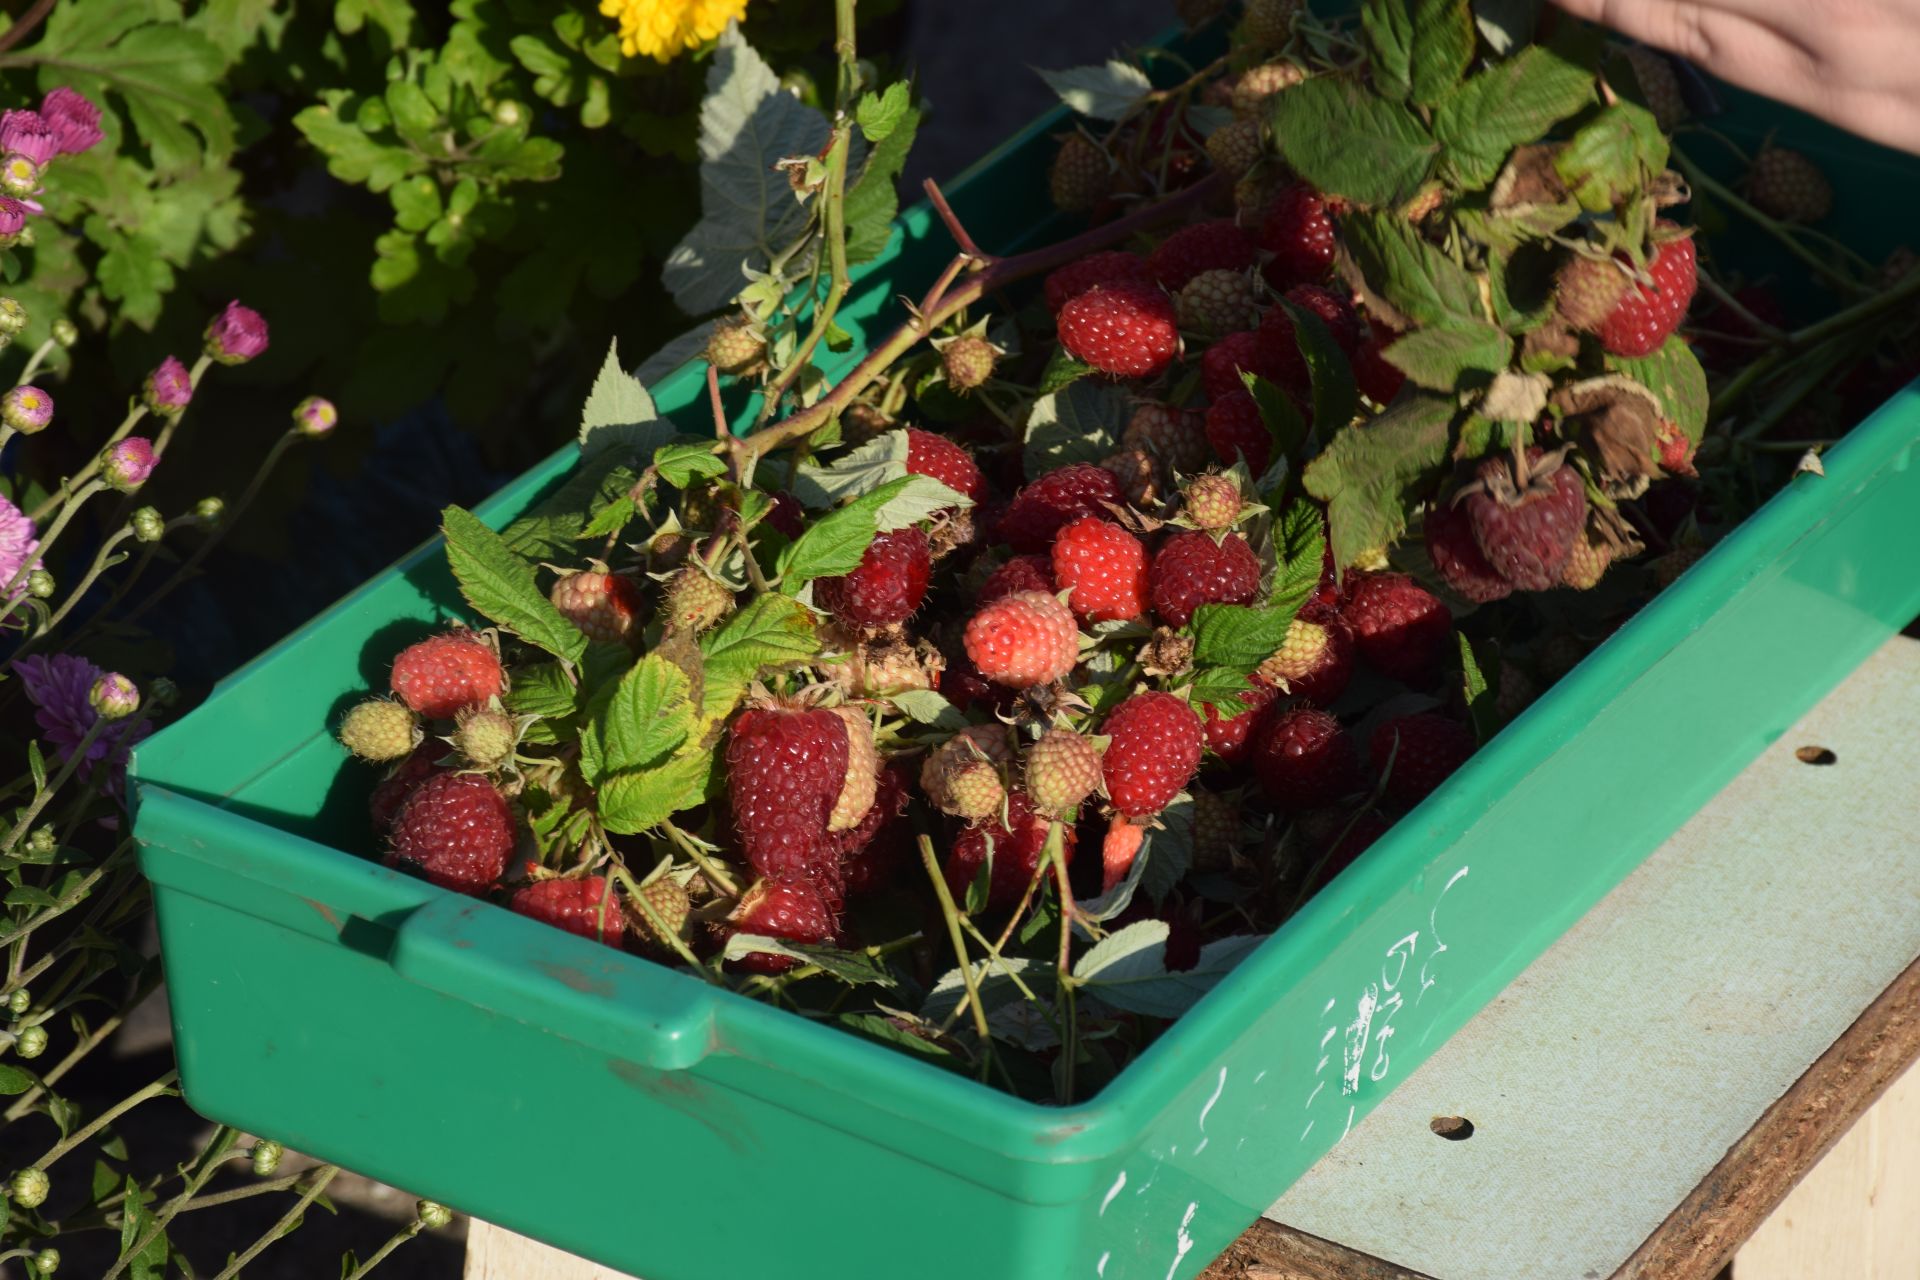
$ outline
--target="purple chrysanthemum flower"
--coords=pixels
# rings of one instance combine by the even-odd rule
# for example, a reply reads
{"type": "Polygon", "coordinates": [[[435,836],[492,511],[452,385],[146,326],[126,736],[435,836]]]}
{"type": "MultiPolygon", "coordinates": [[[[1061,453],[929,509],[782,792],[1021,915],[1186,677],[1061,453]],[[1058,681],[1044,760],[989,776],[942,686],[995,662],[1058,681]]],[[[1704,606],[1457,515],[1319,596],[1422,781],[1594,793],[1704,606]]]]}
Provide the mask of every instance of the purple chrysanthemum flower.
{"type": "MultiPolygon", "coordinates": [[[[88,699],[96,682],[107,672],[78,655],[31,655],[19,660],[14,668],[30,701],[36,706],[35,719],[59,764],[71,759],[99,717],[88,699]]],[[[77,771],[82,780],[91,779],[96,768],[107,770],[103,788],[108,795],[119,797],[130,749],[149,734],[151,727],[145,720],[108,725],[88,747],[77,771]]]]}
{"type": "Polygon", "coordinates": [[[68,87],[60,87],[49,92],[43,100],[39,113],[52,131],[57,152],[61,154],[80,154],[98,143],[105,137],[100,125],[100,109],[83,95],[68,87]]]}
{"type": "Polygon", "coordinates": [[[10,196],[0,195],[0,242],[11,243],[26,226],[28,213],[32,211],[26,203],[10,196]]]}
{"type": "Polygon", "coordinates": [[[206,332],[206,353],[223,364],[239,364],[254,358],[263,353],[269,346],[268,325],[260,314],[234,300],[209,325],[206,332]]]}
{"type": "Polygon", "coordinates": [[[144,390],[145,400],[149,408],[157,413],[170,416],[181,412],[189,403],[193,394],[193,387],[189,371],[180,361],[169,355],[152,371],[146,380],[144,390]]]}
{"type": "Polygon", "coordinates": [[[151,441],[142,437],[130,437],[111,446],[102,453],[102,478],[109,487],[124,493],[132,492],[145,483],[159,460],[151,441]]]}
{"type": "Polygon", "coordinates": [[[32,520],[5,496],[0,496],[0,600],[17,599],[24,586],[15,586],[10,592],[7,588],[38,551],[37,530],[32,520]]]}
{"type": "Polygon", "coordinates": [[[58,151],[56,136],[53,130],[40,114],[34,111],[15,109],[0,114],[0,152],[20,154],[30,160],[36,168],[45,166],[58,151]]]}

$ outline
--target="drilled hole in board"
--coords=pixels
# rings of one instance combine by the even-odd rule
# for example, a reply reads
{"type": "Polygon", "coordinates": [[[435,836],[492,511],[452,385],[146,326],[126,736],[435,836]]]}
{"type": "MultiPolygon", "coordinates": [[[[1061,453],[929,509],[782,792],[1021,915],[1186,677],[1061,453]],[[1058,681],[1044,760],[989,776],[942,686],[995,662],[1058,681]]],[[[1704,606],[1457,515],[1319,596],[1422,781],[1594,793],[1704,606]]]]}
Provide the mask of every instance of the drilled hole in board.
{"type": "Polygon", "coordinates": [[[1433,1133],[1449,1141],[1462,1141],[1472,1136],[1474,1132],[1474,1124],[1465,1117],[1455,1116],[1437,1116],[1430,1121],[1430,1128],[1433,1133]]]}
{"type": "Polygon", "coordinates": [[[1806,764],[1820,766],[1831,765],[1837,763],[1837,754],[1829,748],[1816,745],[1806,745],[1798,748],[1795,753],[1797,759],[1806,764]]]}

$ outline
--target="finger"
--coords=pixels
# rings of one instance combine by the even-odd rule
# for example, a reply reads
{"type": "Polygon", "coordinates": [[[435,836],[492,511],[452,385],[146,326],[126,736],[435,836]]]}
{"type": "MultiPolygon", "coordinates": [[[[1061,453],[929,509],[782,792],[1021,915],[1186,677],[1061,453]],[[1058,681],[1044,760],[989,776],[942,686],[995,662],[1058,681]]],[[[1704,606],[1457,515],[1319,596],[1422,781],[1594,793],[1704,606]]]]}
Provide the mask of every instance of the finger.
{"type": "Polygon", "coordinates": [[[1708,18],[1707,6],[1682,0],[1554,0],[1558,7],[1574,15],[1610,28],[1626,36],[1696,61],[1702,61],[1701,27],[1708,18]]]}

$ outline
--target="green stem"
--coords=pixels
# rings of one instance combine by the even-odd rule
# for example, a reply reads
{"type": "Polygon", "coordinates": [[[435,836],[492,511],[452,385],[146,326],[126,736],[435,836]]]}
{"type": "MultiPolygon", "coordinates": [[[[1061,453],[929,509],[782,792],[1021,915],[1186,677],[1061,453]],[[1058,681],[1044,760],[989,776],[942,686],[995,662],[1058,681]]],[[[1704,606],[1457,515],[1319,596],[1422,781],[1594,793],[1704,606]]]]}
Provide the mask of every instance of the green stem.
{"type": "Polygon", "coordinates": [[[727,896],[737,900],[740,896],[740,890],[735,881],[723,870],[703,854],[688,836],[669,820],[662,823],[662,828],[668,834],[670,841],[690,858],[714,887],[727,896]]]}
{"type": "Polygon", "coordinates": [[[231,1280],[240,1274],[242,1268],[298,1224],[305,1211],[340,1171],[338,1166],[321,1166],[322,1171],[296,1202],[283,1216],[245,1251],[233,1259],[215,1276],[214,1280],[231,1280]]]}
{"type": "Polygon", "coordinates": [[[0,846],[0,853],[11,854],[21,838],[51,799],[71,777],[85,759],[88,750],[108,725],[115,723],[97,715],[81,740],[49,783],[24,810],[14,826],[0,846]]]}
{"type": "Polygon", "coordinates": [[[1741,214],[1820,276],[1844,291],[1856,295],[1866,292],[1864,286],[1809,250],[1783,225],[1754,207],[1729,188],[1713,178],[1675,147],[1670,156],[1692,185],[1707,192],[1716,200],[1741,214]]]}
{"type": "Polygon", "coordinates": [[[959,921],[959,913],[936,857],[929,837],[922,835],[919,839],[922,862],[934,886],[966,990],[966,998],[971,1007],[975,1029],[981,1042],[983,1053],[990,1057],[992,1043],[990,1030],[978,991],[959,921]]]}
{"type": "Polygon", "coordinates": [[[1060,911],[1060,935],[1056,965],[1058,1000],[1062,1034],[1061,1057],[1063,1072],[1059,1096],[1062,1105],[1070,1105],[1074,1097],[1077,1050],[1077,1021],[1075,989],[1071,971],[1071,947],[1074,906],[1061,825],[1056,819],[1050,825],[1042,861],[1051,861],[1055,869],[1060,911]]]}
{"type": "Polygon", "coordinates": [[[23,583],[29,574],[43,563],[52,545],[70,522],[73,516],[86,501],[106,487],[102,481],[90,480],[74,492],[41,539],[37,551],[25,560],[0,592],[0,600],[4,600],[23,583]]]}
{"type": "Polygon", "coordinates": [[[48,1150],[33,1166],[44,1170],[49,1169],[53,1164],[79,1146],[116,1118],[146,1101],[171,1091],[178,1078],[178,1071],[169,1071],[150,1084],[130,1095],[48,1150]]]}
{"type": "Polygon", "coordinates": [[[4,1121],[11,1124],[25,1116],[42,1095],[118,1029],[131,1009],[137,1006],[159,985],[160,975],[157,968],[151,977],[143,982],[123,1005],[123,1010],[96,1027],[68,1053],[62,1061],[41,1075],[38,1084],[14,1100],[4,1114],[4,1121]]]}
{"type": "Polygon", "coordinates": [[[56,345],[55,339],[48,337],[38,346],[19,375],[15,385],[20,386],[29,382],[56,345]]]}
{"type": "Polygon", "coordinates": [[[1920,270],[1909,274],[1888,290],[1830,315],[1811,325],[1789,334],[1777,348],[1749,364],[1714,395],[1716,410],[1729,405],[1750,389],[1790,353],[1815,345],[1867,320],[1873,319],[1888,311],[1898,309],[1920,294],[1920,270]]]}
{"type": "Polygon", "coordinates": [[[120,562],[111,558],[114,549],[134,532],[131,525],[125,525],[104,541],[87,572],[79,583],[70,591],[66,600],[9,659],[8,666],[28,652],[62,622],[106,569],[120,562]]]}
{"type": "Polygon", "coordinates": [[[347,1275],[343,1280],[361,1280],[398,1248],[418,1235],[426,1226],[417,1216],[409,1225],[396,1232],[374,1253],[347,1275]]]}

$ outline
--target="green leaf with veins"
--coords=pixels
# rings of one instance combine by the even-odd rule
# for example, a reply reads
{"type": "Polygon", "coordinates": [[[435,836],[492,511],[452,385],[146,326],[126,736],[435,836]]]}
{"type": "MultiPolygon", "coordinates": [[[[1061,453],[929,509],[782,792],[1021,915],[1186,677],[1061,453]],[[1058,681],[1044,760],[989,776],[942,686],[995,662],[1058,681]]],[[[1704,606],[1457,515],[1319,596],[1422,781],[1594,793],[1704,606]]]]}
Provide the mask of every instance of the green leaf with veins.
{"type": "Polygon", "coordinates": [[[1661,173],[1668,160],[1668,143],[1655,118],[1644,108],[1626,101],[1618,101],[1605,108],[1575,133],[1555,160],[1556,171],[1585,209],[1598,213],[1609,211],[1617,201],[1640,189],[1647,175],[1661,173]]]}
{"type": "Polygon", "coordinates": [[[680,746],[693,728],[694,710],[690,701],[691,685],[686,673],[659,653],[649,653],[633,666],[622,678],[599,718],[604,768],[612,773],[655,767],[680,746]]]}
{"type": "Polygon", "coordinates": [[[1358,408],[1358,389],[1349,361],[1319,315],[1283,295],[1279,301],[1293,321],[1295,341],[1309,374],[1313,408],[1312,423],[1323,439],[1351,421],[1358,408]]]}
{"type": "Polygon", "coordinates": [[[462,508],[450,506],[443,511],[443,527],[449,563],[464,597],[474,609],[521,638],[561,658],[577,661],[587,648],[587,637],[555,609],[545,594],[537,588],[533,565],[515,553],[501,536],[462,508]]]}
{"type": "Polygon", "coordinates": [[[757,597],[700,640],[704,673],[702,720],[711,720],[731,710],[750,684],[767,667],[786,668],[811,659],[818,646],[812,614],[796,600],[776,593],[757,597]]]}
{"type": "Polygon", "coordinates": [[[1411,331],[1384,349],[1383,356],[1417,385],[1439,391],[1454,391],[1468,373],[1491,374],[1506,367],[1512,355],[1512,338],[1498,326],[1482,323],[1438,325],[1411,331]]]}
{"type": "Polygon", "coordinates": [[[1208,705],[1223,708],[1223,714],[1230,716],[1245,709],[1245,704],[1239,701],[1239,695],[1253,687],[1248,674],[1238,667],[1224,666],[1202,667],[1184,678],[1188,700],[1196,709],[1208,705]]]}
{"type": "Polygon", "coordinates": [[[1119,121],[1133,113],[1153,87],[1145,72],[1130,63],[1110,60],[1103,65],[1079,67],[1055,71],[1039,70],[1038,74],[1069,108],[1082,115],[1106,121],[1119,121]]]}
{"type": "Polygon", "coordinates": [[[1494,64],[1471,79],[1437,106],[1433,129],[1443,148],[1442,170],[1453,182],[1467,190],[1477,190],[1493,182],[1514,148],[1542,137],[1558,122],[1575,114],[1594,98],[1594,74],[1543,46],[1530,46],[1514,57],[1494,64]]]}
{"type": "Polygon", "coordinates": [[[1412,53],[1410,66],[1411,98],[1416,105],[1433,107],[1445,101],[1458,86],[1472,57],[1477,39],[1473,16],[1468,0],[1413,0],[1412,33],[1412,53]]]}
{"type": "Polygon", "coordinates": [[[1287,393],[1264,377],[1243,370],[1239,376],[1254,400],[1262,421],[1274,443],[1273,458],[1297,459],[1307,440],[1310,430],[1308,423],[1287,393]]]}
{"type": "Polygon", "coordinates": [[[1298,499],[1274,523],[1272,534],[1276,565],[1268,600],[1269,605],[1299,610],[1318,588],[1324,563],[1326,542],[1324,518],[1313,503],[1298,499]]]}
{"type": "Polygon", "coordinates": [[[674,813],[702,803],[710,776],[713,758],[710,752],[696,751],[674,756],[658,767],[610,774],[600,779],[595,789],[595,803],[602,825],[613,834],[635,834],[654,828],[674,813]]]}
{"type": "Polygon", "coordinates": [[[1608,355],[1608,364],[1651,390],[1660,401],[1665,414],[1696,444],[1700,440],[1706,423],[1709,400],[1706,376],[1689,343],[1677,336],[1673,336],[1653,355],[1637,358],[1608,355]]]}
{"type": "Polygon", "coordinates": [[[1196,609],[1189,627],[1194,637],[1193,663],[1198,667],[1219,665],[1249,673],[1284,644],[1297,609],[1282,605],[1259,607],[1224,604],[1206,604],[1196,609]]]}
{"type": "Polygon", "coordinates": [[[1036,476],[1069,463],[1097,462],[1113,453],[1131,410],[1124,389],[1105,380],[1086,380],[1073,383],[1036,400],[1027,418],[1023,460],[1026,474],[1036,476]]]}
{"type": "Polygon", "coordinates": [[[898,210],[896,183],[915,139],[922,116],[921,109],[910,104],[905,83],[895,83],[883,94],[882,103],[902,102],[899,118],[886,122],[883,134],[878,138],[866,131],[873,145],[857,177],[849,180],[846,197],[847,255],[850,264],[857,265],[878,257],[890,243],[898,210]]]}
{"type": "Polygon", "coordinates": [[[814,520],[782,554],[778,571],[785,586],[792,590],[808,579],[846,574],[856,568],[878,532],[878,512],[917,477],[905,477],[889,482],[845,506],[814,520]]]}
{"type": "Polygon", "coordinates": [[[1453,404],[1433,396],[1418,396],[1402,401],[1361,429],[1343,431],[1307,466],[1303,480],[1308,493],[1327,504],[1330,535],[1336,565],[1344,570],[1365,555],[1388,548],[1405,530],[1407,509],[1417,501],[1420,487],[1442,467],[1447,457],[1453,404]]]}
{"type": "Polygon", "coordinates": [[[1372,290],[1418,325],[1432,325],[1458,320],[1482,320],[1479,290],[1471,274],[1438,248],[1421,238],[1406,220],[1390,212],[1352,214],[1342,222],[1342,240],[1372,290]]]}
{"type": "Polygon", "coordinates": [[[1403,100],[1411,91],[1413,28],[1412,14],[1405,0],[1366,0],[1360,15],[1372,56],[1370,62],[1374,84],[1384,96],[1403,100]]]}
{"type": "Polygon", "coordinates": [[[1294,171],[1320,191],[1371,205],[1396,204],[1413,196],[1429,173],[1439,148],[1416,117],[1401,104],[1373,95],[1353,80],[1335,75],[1316,76],[1276,97],[1270,119],[1276,146],[1294,171]]]}

